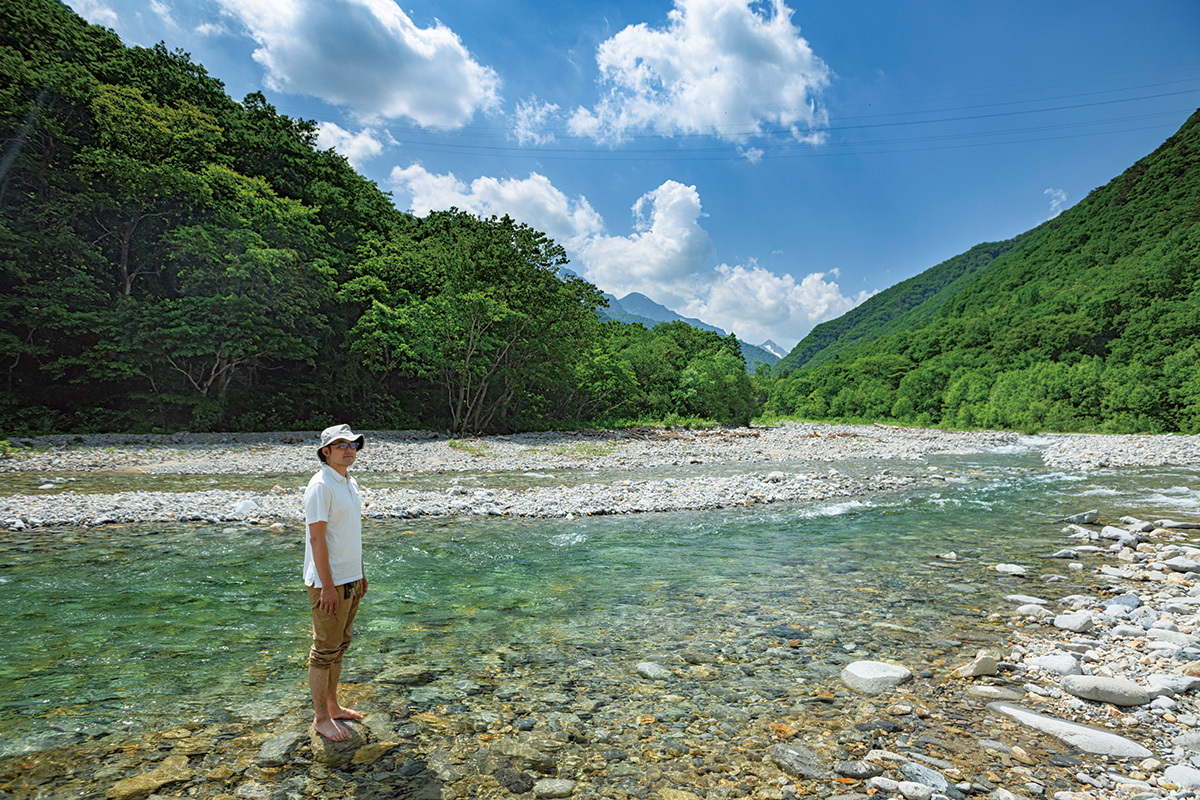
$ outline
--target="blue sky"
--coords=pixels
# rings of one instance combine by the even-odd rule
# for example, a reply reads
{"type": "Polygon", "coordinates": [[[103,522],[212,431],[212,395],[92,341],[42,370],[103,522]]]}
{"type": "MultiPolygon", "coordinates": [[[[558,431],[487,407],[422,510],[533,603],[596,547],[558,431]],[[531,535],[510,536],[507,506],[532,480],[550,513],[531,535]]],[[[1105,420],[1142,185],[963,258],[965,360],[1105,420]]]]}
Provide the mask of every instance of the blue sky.
{"type": "Polygon", "coordinates": [[[68,4],[89,21],[112,28],[130,45],[166,44],[189,52],[238,99],[261,89],[280,112],[320,123],[322,147],[334,147],[406,209],[418,214],[453,206],[487,216],[504,213],[548,233],[567,248],[575,271],[617,297],[635,291],[757,343],[769,338],[789,349],[817,323],[837,317],[873,294],[985,241],[1011,238],[1072,205],[1164,142],[1200,104],[1200,4],[1192,0],[1013,0],[985,3],[933,0],[683,0],[571,3],[550,0],[294,0],[71,0],[68,4]]]}

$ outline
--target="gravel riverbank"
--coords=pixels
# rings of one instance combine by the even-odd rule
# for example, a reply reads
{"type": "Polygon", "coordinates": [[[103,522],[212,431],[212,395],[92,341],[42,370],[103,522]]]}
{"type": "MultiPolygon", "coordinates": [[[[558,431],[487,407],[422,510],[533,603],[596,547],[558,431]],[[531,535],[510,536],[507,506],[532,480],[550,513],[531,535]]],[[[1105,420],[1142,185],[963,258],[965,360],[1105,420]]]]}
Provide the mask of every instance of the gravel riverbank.
{"type": "MultiPolygon", "coordinates": [[[[547,517],[717,508],[764,503],[842,498],[895,489],[939,479],[923,462],[928,455],[976,452],[1019,443],[1017,434],[784,423],[768,427],[703,430],[646,429],[511,435],[457,441],[424,432],[368,432],[368,445],[354,468],[361,484],[370,488],[372,475],[447,475],[446,485],[434,490],[382,488],[364,492],[368,518],[403,518],[465,514],[547,517]],[[604,472],[608,480],[577,478],[567,485],[495,490],[455,485],[455,473],[529,473],[547,478],[560,471],[604,472]],[[907,462],[912,468],[852,477],[836,472],[836,463],[852,459],[907,462]],[[653,468],[724,464],[722,476],[645,479],[639,473],[653,468]]],[[[30,476],[30,488],[0,498],[0,524],[6,527],[107,524],[115,522],[271,520],[282,522],[299,520],[300,490],[315,467],[315,433],[278,433],[274,434],[180,434],[165,436],[58,436],[19,441],[15,457],[0,461],[0,471],[30,476]],[[72,491],[72,477],[92,473],[136,475],[297,475],[295,479],[259,492],[210,490],[89,493],[72,491]]],[[[1078,440],[1065,440],[1054,456],[1060,462],[1094,455],[1078,440]]],[[[1169,457],[1200,457],[1200,448],[1192,442],[1190,451],[1174,449],[1169,457]]]]}
{"type": "MultiPolygon", "coordinates": [[[[930,455],[970,453],[1023,445],[1039,448],[1048,467],[1070,471],[1125,466],[1200,463],[1200,436],[1119,436],[1051,435],[1033,439],[1006,432],[954,432],[874,426],[835,426],[787,422],[767,427],[700,430],[648,429],[523,434],[454,440],[426,432],[367,432],[368,443],[353,470],[364,490],[365,516],[378,519],[469,514],[484,516],[555,517],[707,509],[779,502],[803,502],[853,497],[927,484],[942,478],[924,462],[930,455]],[[454,480],[459,474],[526,474],[549,480],[562,471],[573,473],[570,482],[517,489],[473,488],[454,480]],[[372,476],[446,476],[437,489],[373,488],[372,476]],[[660,468],[701,467],[720,464],[722,475],[648,479],[641,473],[660,468]],[[888,461],[894,466],[853,476],[837,471],[838,463],[888,461]]],[[[15,457],[0,460],[0,472],[29,475],[28,487],[0,497],[0,526],[10,528],[145,522],[208,521],[298,522],[303,487],[315,467],[316,433],[216,434],[53,436],[19,441],[15,457]],[[89,474],[197,476],[197,490],[171,491],[80,492],[72,489],[73,478],[89,474]],[[292,475],[261,491],[203,490],[201,476],[292,475]]]]}

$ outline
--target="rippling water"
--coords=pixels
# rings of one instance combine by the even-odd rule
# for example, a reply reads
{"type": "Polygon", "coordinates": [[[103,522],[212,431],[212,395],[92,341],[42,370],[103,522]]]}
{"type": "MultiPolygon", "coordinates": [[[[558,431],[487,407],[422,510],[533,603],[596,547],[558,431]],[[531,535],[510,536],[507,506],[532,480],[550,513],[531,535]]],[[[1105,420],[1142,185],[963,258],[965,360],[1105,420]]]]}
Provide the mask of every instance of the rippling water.
{"type": "MultiPolygon", "coordinates": [[[[890,658],[908,663],[941,657],[963,641],[987,642],[1004,636],[985,621],[1005,593],[1038,593],[1043,583],[1004,577],[987,568],[998,562],[1023,563],[1033,575],[1053,572],[1078,580],[1064,562],[1043,558],[1063,545],[1055,518],[1094,507],[1109,516],[1200,518],[1196,470],[1166,469],[1070,474],[1045,470],[1034,452],[1019,451],[932,460],[950,480],[933,490],[822,504],[793,504],[737,510],[555,520],[457,519],[367,523],[363,529],[370,590],[343,680],[367,683],[390,665],[416,663],[463,674],[508,647],[591,648],[627,662],[685,646],[699,647],[748,635],[803,636],[786,677],[799,681],[830,680],[829,654],[890,658]],[[937,558],[956,551],[957,563],[937,558]]],[[[300,578],[303,542],[299,524],[278,535],[260,528],[165,524],[0,533],[0,588],[9,604],[0,625],[0,755],[70,743],[117,729],[210,720],[253,701],[303,701],[308,629],[300,578]]],[[[453,681],[436,690],[453,697],[453,681]]]]}

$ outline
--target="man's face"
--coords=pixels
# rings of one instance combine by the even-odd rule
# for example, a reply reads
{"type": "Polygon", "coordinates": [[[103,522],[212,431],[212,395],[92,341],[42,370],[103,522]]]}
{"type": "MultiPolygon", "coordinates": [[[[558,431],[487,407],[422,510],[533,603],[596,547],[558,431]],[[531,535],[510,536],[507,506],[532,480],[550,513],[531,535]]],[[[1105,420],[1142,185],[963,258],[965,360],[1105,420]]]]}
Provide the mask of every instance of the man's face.
{"type": "Polygon", "coordinates": [[[345,468],[353,464],[357,453],[353,442],[349,442],[345,440],[336,440],[324,449],[328,463],[332,466],[345,468]],[[341,448],[345,445],[345,449],[341,448]]]}

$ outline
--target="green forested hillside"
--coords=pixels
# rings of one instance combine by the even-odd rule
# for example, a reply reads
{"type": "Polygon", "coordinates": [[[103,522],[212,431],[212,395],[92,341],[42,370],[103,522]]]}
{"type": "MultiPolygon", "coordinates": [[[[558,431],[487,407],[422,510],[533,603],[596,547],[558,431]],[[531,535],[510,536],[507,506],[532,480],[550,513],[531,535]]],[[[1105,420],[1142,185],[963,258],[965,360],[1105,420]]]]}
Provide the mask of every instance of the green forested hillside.
{"type": "Polygon", "coordinates": [[[934,316],[946,300],[992,266],[996,258],[1008,252],[1021,249],[1036,236],[1036,230],[1004,242],[982,244],[881,292],[840,317],[818,325],[779,362],[775,370],[787,372],[804,367],[815,367],[833,360],[841,353],[896,331],[919,326],[934,316]]]}
{"type": "Polygon", "coordinates": [[[265,429],[321,428],[333,421],[352,420],[357,427],[429,426],[463,433],[643,418],[699,417],[746,424],[753,394],[741,356],[718,334],[603,323],[596,314],[603,301],[595,287],[560,270],[567,261],[561,248],[540,233],[506,218],[481,219],[454,210],[413,218],[335,152],[316,148],[316,123],[282,116],[257,92],[236,103],[204,68],[168,46],[126,48],[112,31],[87,24],[56,0],[0,0],[0,232],[0,435],[54,431],[265,429]]]}
{"type": "Polygon", "coordinates": [[[818,418],[873,419],[964,427],[986,426],[1035,430],[1200,431],[1200,111],[1156,151],[1064,213],[991,253],[977,248],[961,257],[980,266],[949,269],[954,259],[882,296],[880,304],[829,330],[863,343],[830,342],[830,331],[800,345],[787,359],[814,365],[779,378],[770,388],[769,411],[818,418]],[[898,314],[924,290],[930,299],[898,314]]]}

